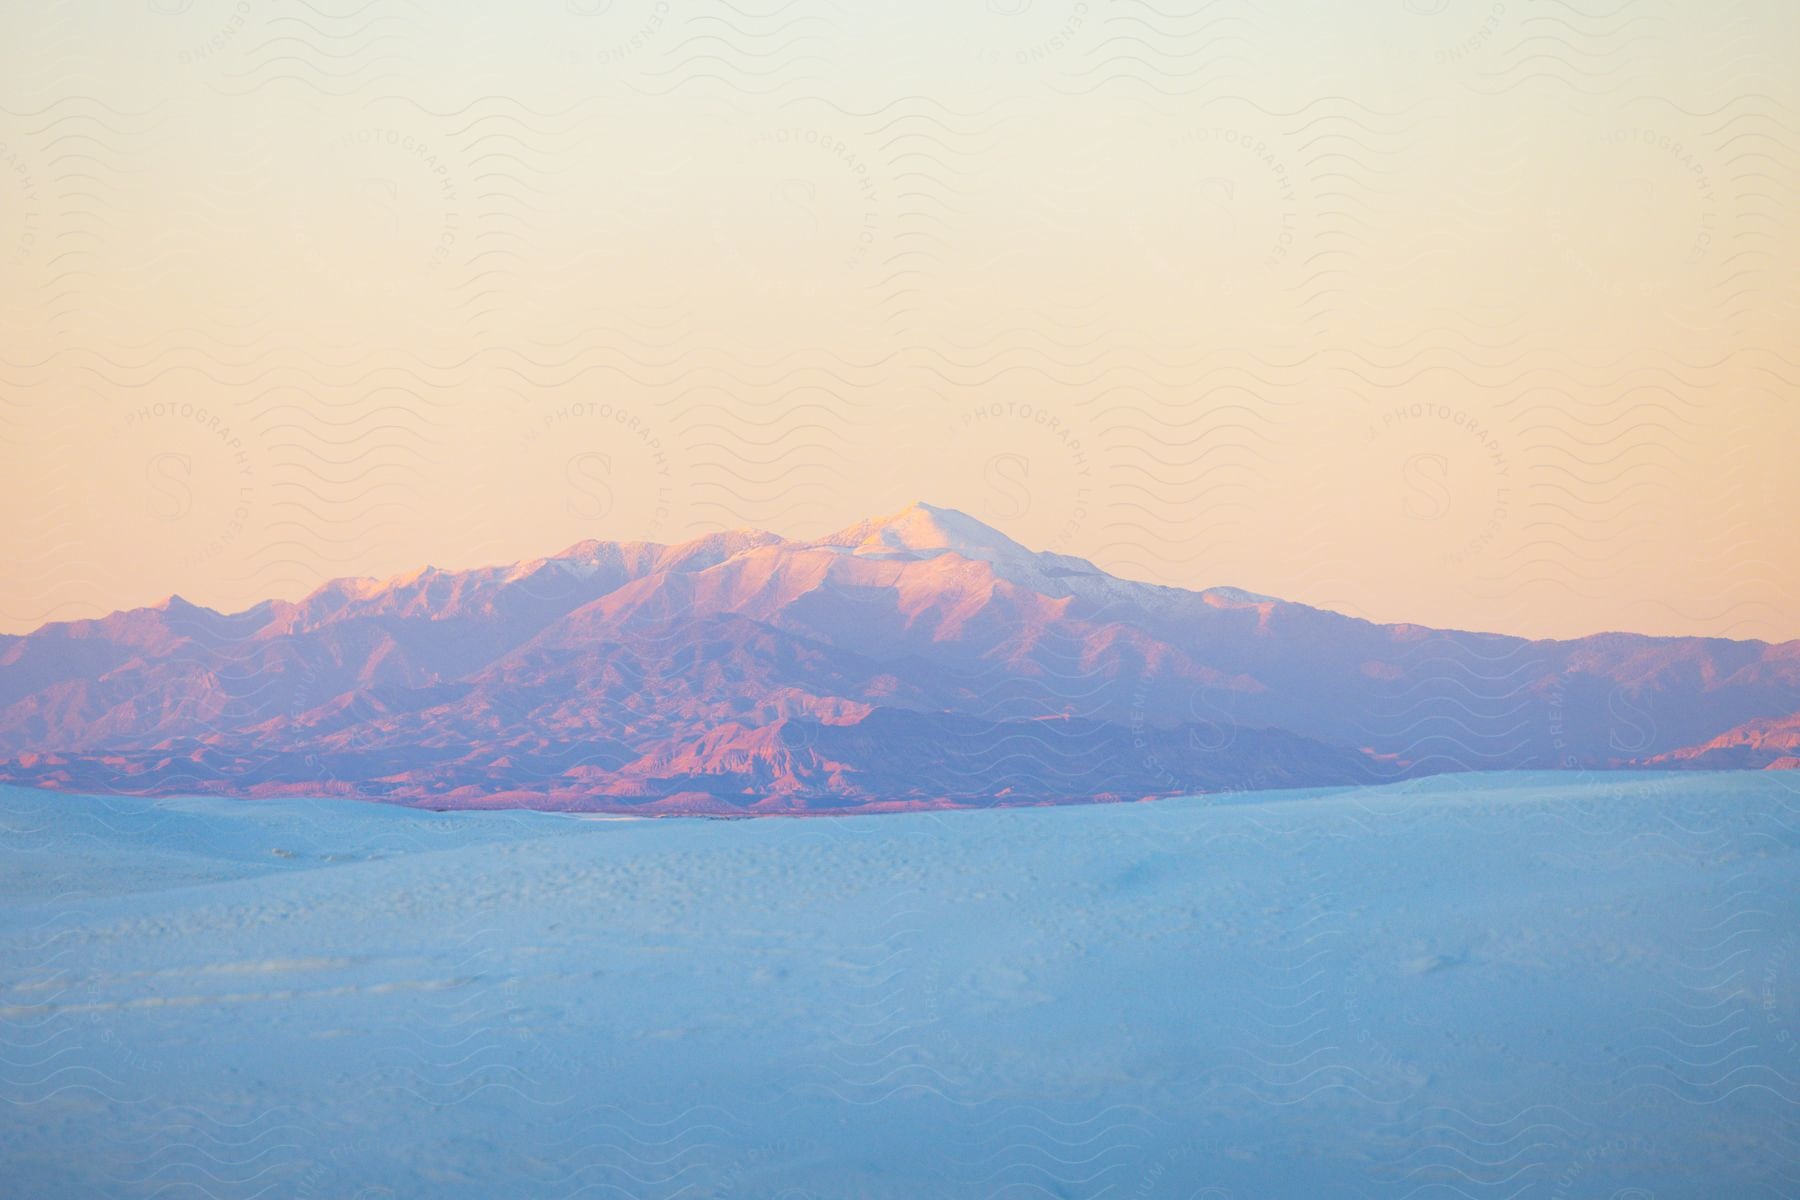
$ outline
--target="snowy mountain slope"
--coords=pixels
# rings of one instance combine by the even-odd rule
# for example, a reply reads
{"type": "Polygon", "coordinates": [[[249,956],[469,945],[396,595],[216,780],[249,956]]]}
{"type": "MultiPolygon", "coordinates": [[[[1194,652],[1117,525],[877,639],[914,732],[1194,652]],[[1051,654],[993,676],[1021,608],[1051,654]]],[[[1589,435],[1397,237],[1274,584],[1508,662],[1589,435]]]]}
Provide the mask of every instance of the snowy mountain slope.
{"type": "Polygon", "coordinates": [[[182,602],[43,629],[0,649],[0,779],[68,789],[268,795],[321,790],[423,803],[838,809],[845,803],[1023,803],[1366,780],[1445,771],[1638,763],[1716,738],[1743,724],[1800,712],[1800,645],[1613,634],[1561,643],[1372,623],[1228,588],[1194,592],[1118,579],[1075,557],[1035,553],[967,515],[922,504],[807,542],[752,532],[718,534],[679,546],[585,542],[551,558],[455,573],[428,568],[386,580],[334,580],[298,602],[270,602],[229,617],[182,602]],[[850,760],[791,753],[799,731],[820,729],[850,760]],[[878,715],[899,745],[841,731],[878,715]]]}

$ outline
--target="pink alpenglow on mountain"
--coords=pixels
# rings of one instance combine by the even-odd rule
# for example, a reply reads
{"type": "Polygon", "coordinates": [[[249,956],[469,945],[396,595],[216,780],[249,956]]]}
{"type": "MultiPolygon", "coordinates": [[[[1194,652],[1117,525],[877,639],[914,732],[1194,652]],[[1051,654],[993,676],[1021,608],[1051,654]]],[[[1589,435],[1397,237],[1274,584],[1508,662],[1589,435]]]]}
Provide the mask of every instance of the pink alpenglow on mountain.
{"type": "Polygon", "coordinates": [[[1800,645],[1615,634],[1554,642],[1374,623],[1227,587],[1197,592],[1119,579],[1078,558],[1032,551],[962,512],[920,504],[810,542],[742,530],[671,546],[587,541],[551,557],[454,573],[428,568],[387,580],[335,579],[306,597],[224,615],[180,600],[0,640],[0,779],[62,790],[163,794],[346,795],[436,807],[519,807],[657,813],[809,813],[1112,800],[1283,787],[1344,785],[1455,771],[1558,767],[1790,766],[1800,754],[1800,645]]]}
{"type": "Polygon", "coordinates": [[[1689,767],[1703,769],[1795,769],[1800,766],[1800,714],[1779,718],[1757,719],[1728,731],[1703,744],[1656,756],[1651,761],[1654,765],[1689,767]]]}

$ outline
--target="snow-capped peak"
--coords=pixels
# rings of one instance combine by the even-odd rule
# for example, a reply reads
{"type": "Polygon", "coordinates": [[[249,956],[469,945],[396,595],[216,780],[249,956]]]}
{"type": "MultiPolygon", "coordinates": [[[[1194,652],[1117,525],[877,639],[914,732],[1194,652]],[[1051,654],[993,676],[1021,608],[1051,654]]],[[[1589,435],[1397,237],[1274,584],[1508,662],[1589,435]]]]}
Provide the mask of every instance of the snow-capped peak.
{"type": "Polygon", "coordinates": [[[841,548],[863,557],[929,557],[948,552],[970,558],[988,560],[1034,556],[1033,552],[986,524],[957,510],[916,502],[888,516],[868,519],[816,541],[816,546],[841,548]]]}

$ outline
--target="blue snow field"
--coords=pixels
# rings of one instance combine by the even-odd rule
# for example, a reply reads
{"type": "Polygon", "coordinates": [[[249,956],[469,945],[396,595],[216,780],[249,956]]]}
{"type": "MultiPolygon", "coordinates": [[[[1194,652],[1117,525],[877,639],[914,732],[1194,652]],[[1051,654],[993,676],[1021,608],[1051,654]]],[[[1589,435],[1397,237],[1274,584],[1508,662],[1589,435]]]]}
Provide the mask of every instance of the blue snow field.
{"type": "Polygon", "coordinates": [[[352,802],[96,799],[0,788],[0,1194],[44,1200],[66,1197],[718,1197],[1509,1198],[1778,1197],[1800,1192],[1800,772],[1736,775],[1464,775],[1377,789],[1274,793],[1136,804],[820,819],[614,821],[529,813],[430,813],[352,802]]]}

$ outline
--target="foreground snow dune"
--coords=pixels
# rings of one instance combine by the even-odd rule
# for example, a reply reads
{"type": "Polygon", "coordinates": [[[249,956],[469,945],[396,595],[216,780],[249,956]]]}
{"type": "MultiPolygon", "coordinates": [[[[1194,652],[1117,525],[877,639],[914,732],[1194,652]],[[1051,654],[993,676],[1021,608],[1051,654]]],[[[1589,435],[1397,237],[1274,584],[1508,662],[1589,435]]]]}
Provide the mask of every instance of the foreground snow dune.
{"type": "Polygon", "coordinates": [[[801,820],[599,820],[526,812],[438,814],[344,801],[92,798],[3,789],[0,860],[0,1192],[49,1200],[60,1197],[1206,1197],[1750,1197],[1800,1194],[1800,778],[1778,773],[1454,776],[1385,787],[1109,805],[801,820]]]}

